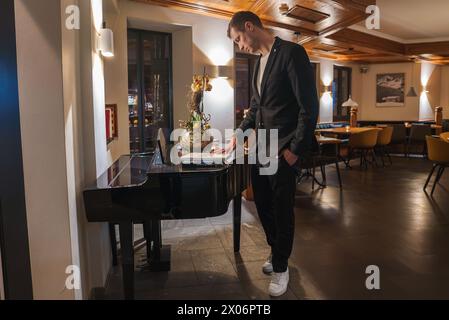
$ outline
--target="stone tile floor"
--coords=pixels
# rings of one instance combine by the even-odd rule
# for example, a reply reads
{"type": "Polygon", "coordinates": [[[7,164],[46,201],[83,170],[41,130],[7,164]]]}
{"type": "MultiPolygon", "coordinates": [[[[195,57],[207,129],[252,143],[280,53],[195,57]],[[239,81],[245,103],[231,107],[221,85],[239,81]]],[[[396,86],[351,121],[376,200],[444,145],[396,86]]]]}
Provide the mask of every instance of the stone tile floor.
{"type": "MultiPolygon", "coordinates": [[[[393,166],[360,170],[355,160],[353,169],[342,169],[343,191],[338,188],[335,171],[330,166],[327,170],[328,188],[312,191],[310,181],[301,183],[297,189],[295,212],[296,217],[294,246],[290,262],[290,280],[288,292],[278,299],[449,299],[449,174],[444,175],[433,197],[421,190],[431,166],[430,162],[420,159],[393,158],[393,166]],[[367,265],[377,265],[380,271],[380,290],[367,290],[364,283],[369,275],[365,273],[367,265]]],[[[241,250],[235,255],[232,248],[232,209],[224,216],[197,220],[163,221],[163,242],[172,246],[172,271],[156,273],[135,270],[136,299],[271,299],[266,291],[271,277],[262,273],[261,266],[270,252],[253,203],[243,200],[242,217],[241,250]]],[[[120,267],[113,269],[106,291],[106,299],[122,299],[120,267]]],[[[136,263],[144,256],[145,248],[136,251],[136,263]]]]}

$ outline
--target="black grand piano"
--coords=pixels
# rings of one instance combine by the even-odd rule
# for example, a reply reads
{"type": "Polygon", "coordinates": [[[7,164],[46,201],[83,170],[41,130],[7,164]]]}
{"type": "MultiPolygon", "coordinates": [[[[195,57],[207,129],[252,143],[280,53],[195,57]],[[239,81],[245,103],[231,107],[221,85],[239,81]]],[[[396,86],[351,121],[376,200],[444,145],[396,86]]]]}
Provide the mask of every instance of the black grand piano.
{"type": "Polygon", "coordinates": [[[84,190],[83,194],[87,218],[89,222],[110,222],[111,240],[114,255],[116,254],[115,225],[119,225],[124,294],[125,299],[134,299],[134,268],[133,223],[142,223],[144,227],[144,233],[147,249],[148,269],[152,271],[170,270],[170,247],[162,245],[161,236],[161,220],[180,219],[192,219],[218,216],[227,213],[231,199],[233,202],[233,217],[234,251],[238,253],[240,244],[241,204],[241,193],[249,186],[250,174],[249,165],[232,163],[209,166],[190,166],[165,164],[160,157],[161,153],[156,152],[152,154],[123,155],[96,181],[96,184],[84,190]]]}

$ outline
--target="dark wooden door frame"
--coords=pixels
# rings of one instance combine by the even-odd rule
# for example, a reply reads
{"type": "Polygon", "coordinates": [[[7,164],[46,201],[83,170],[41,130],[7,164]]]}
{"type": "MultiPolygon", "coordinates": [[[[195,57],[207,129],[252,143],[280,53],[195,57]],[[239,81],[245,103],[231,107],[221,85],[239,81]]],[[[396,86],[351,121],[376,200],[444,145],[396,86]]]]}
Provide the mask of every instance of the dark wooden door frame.
{"type": "Polygon", "coordinates": [[[30,259],[28,239],[22,153],[19,105],[15,21],[14,0],[0,0],[0,41],[2,49],[0,51],[0,149],[2,153],[0,157],[0,247],[2,255],[2,262],[5,299],[33,299],[30,259]]]}
{"type": "Polygon", "coordinates": [[[337,114],[336,118],[334,117],[333,121],[345,121],[343,120],[349,121],[349,119],[344,119],[342,114],[340,114],[341,110],[341,105],[348,99],[346,98],[342,98],[342,82],[341,84],[342,74],[345,70],[348,74],[348,89],[349,97],[352,93],[352,69],[351,67],[341,66],[334,65],[334,79],[336,78],[336,74],[338,74],[339,84],[338,82],[337,88],[338,92],[337,93],[337,103],[336,101],[337,114]]]}
{"type": "MultiPolygon", "coordinates": [[[[247,59],[248,65],[248,79],[247,77],[248,86],[249,90],[248,91],[249,96],[248,99],[248,107],[250,106],[250,102],[252,97],[252,79],[256,62],[258,58],[258,56],[239,51],[238,48],[234,47],[234,60],[238,59],[236,58],[247,59]]],[[[234,126],[236,129],[237,125],[236,113],[237,103],[237,96],[235,93],[234,98],[234,126]]],[[[237,68],[235,68],[235,72],[234,77],[236,85],[237,85],[237,68]]],[[[238,89],[236,86],[236,90],[238,89]]]]}

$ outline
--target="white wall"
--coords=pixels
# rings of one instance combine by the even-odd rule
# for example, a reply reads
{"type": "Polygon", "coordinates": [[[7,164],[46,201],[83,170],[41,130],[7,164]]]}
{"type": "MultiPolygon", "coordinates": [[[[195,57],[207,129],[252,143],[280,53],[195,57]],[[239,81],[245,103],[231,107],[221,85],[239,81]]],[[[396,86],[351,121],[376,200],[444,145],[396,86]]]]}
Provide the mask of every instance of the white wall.
{"type": "MultiPolygon", "coordinates": [[[[95,38],[102,22],[102,0],[83,1],[79,1],[81,12],[80,53],[80,60],[82,120],[78,126],[82,126],[83,140],[83,151],[82,158],[84,177],[83,186],[90,185],[106,170],[111,163],[107,150],[105,128],[105,101],[103,63],[103,59],[96,50],[95,38]]],[[[85,242],[87,267],[86,283],[87,289],[84,293],[85,298],[92,288],[104,286],[111,266],[111,256],[108,227],[107,223],[85,223],[85,229],[83,233],[83,241],[85,242]]]]}
{"type": "MultiPolygon", "coordinates": [[[[166,30],[173,33],[174,47],[173,57],[174,99],[174,128],[178,127],[179,120],[184,120],[187,115],[186,98],[193,73],[202,73],[204,65],[233,65],[233,44],[227,37],[227,21],[174,10],[158,6],[124,0],[120,4],[119,22],[115,22],[121,38],[126,32],[126,21],[140,24],[146,29],[152,29],[144,26],[154,25],[158,28],[154,30],[162,31],[166,30]]],[[[234,127],[234,98],[233,81],[215,79],[211,82],[215,89],[205,95],[205,112],[212,115],[211,125],[220,130],[234,127]]],[[[121,97],[127,97],[127,74],[112,80],[118,82],[114,85],[119,89],[115,92],[121,97]]],[[[124,70],[125,59],[120,58],[107,61],[106,69],[124,70]]],[[[126,45],[116,47],[116,53],[121,57],[126,55],[126,45]]],[[[108,70],[106,74],[108,102],[110,98],[108,70]]],[[[119,120],[128,124],[128,119],[123,115],[119,120]]],[[[111,95],[114,101],[119,99],[111,95]]]]}
{"type": "Polygon", "coordinates": [[[117,104],[118,130],[118,138],[114,139],[107,147],[108,162],[112,163],[122,155],[129,153],[129,135],[127,90],[128,92],[127,59],[127,51],[123,49],[127,47],[127,35],[126,31],[127,25],[126,19],[120,19],[119,12],[113,6],[110,12],[105,12],[105,19],[108,28],[112,29],[114,36],[114,44],[115,48],[114,57],[104,59],[105,98],[107,104],[117,104]]]}
{"type": "MultiPolygon", "coordinates": [[[[357,101],[359,104],[359,120],[430,120],[434,119],[434,108],[439,105],[444,99],[443,89],[440,87],[447,79],[449,75],[442,73],[441,66],[426,64],[427,63],[417,64],[413,67],[413,63],[391,63],[387,64],[371,64],[367,73],[361,75],[361,78],[358,96],[361,97],[357,101]],[[419,97],[405,97],[405,103],[403,107],[376,107],[376,75],[384,73],[405,73],[405,95],[407,94],[412,83],[419,97]],[[426,76],[430,78],[427,86],[428,94],[422,94],[423,88],[422,81],[426,76]]],[[[357,90],[353,86],[353,92],[357,90]]]]}
{"type": "Polygon", "coordinates": [[[318,89],[317,87],[320,103],[319,122],[333,122],[333,101],[331,92],[323,92],[322,87],[327,85],[329,90],[331,89],[333,79],[334,75],[334,66],[333,61],[322,59],[320,59],[319,64],[319,80],[320,78],[318,89]]]}
{"type": "Polygon", "coordinates": [[[33,0],[16,0],[15,3],[20,112],[26,205],[33,289],[34,299],[74,299],[74,291],[64,290],[66,267],[73,263],[70,236],[70,220],[68,204],[67,175],[65,141],[62,62],[61,23],[61,5],[59,0],[46,0],[37,2],[33,0]]]}
{"type": "Polygon", "coordinates": [[[96,26],[101,24],[102,0],[83,1],[75,0],[16,0],[17,55],[19,82],[19,94],[25,188],[34,299],[76,299],[87,298],[93,287],[104,286],[111,264],[109,238],[107,224],[87,223],[83,207],[82,192],[86,185],[91,183],[110,165],[105,142],[103,61],[95,49],[96,26]],[[65,6],[79,3],[81,11],[81,31],[65,29],[65,6]],[[82,290],[69,290],[65,289],[66,269],[70,264],[81,267],[82,290]]]}
{"type": "Polygon", "coordinates": [[[441,66],[424,62],[421,65],[421,79],[420,83],[422,89],[420,93],[417,93],[420,95],[419,116],[419,120],[435,120],[435,107],[440,106],[440,102],[441,94],[440,96],[441,82],[441,66]],[[424,86],[429,93],[424,92],[423,91],[424,86]]]}
{"type": "MultiPolygon", "coordinates": [[[[368,72],[362,75],[362,98],[359,102],[359,120],[419,120],[419,98],[409,97],[405,96],[405,101],[404,107],[376,107],[376,75],[384,73],[405,73],[405,95],[406,95],[412,83],[411,77],[413,68],[412,67],[412,63],[394,63],[389,64],[373,64],[368,66],[368,72]]],[[[413,82],[418,95],[420,90],[420,83],[419,79],[420,69],[419,65],[415,65],[413,82]]]]}
{"type": "Polygon", "coordinates": [[[173,52],[173,97],[174,101],[173,120],[173,125],[176,129],[179,125],[179,120],[187,119],[189,114],[188,109],[186,106],[186,93],[189,88],[189,84],[192,80],[193,68],[193,58],[192,27],[184,27],[183,29],[172,32],[173,52]]]}
{"type": "Polygon", "coordinates": [[[103,19],[103,0],[91,0],[92,23],[91,32],[91,42],[92,70],[91,74],[92,78],[91,82],[88,83],[92,85],[93,101],[93,110],[95,147],[96,167],[96,177],[98,177],[109,167],[110,163],[107,156],[106,128],[105,127],[105,94],[104,71],[103,59],[101,54],[97,51],[96,44],[96,39],[102,27],[103,19]]]}
{"type": "MultiPolygon", "coordinates": [[[[66,19],[70,19],[64,10],[71,5],[78,5],[78,0],[62,0],[61,13],[62,19],[61,23],[62,33],[62,61],[63,83],[65,138],[67,181],[69,221],[70,225],[70,233],[72,260],[72,264],[80,267],[83,283],[85,283],[85,276],[87,272],[85,260],[80,259],[85,256],[85,249],[81,240],[84,227],[84,215],[81,194],[83,177],[82,160],[82,126],[80,126],[82,116],[81,112],[80,81],[79,32],[67,29],[65,25],[66,19]]],[[[75,299],[82,299],[84,286],[79,289],[75,289],[75,299]]]]}

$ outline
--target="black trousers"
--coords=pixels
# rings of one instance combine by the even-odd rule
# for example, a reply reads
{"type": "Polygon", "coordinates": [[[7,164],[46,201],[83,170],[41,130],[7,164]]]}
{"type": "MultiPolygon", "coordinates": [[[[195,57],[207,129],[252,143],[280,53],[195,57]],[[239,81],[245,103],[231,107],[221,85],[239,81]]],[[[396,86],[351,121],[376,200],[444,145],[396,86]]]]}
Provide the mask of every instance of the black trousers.
{"type": "Polygon", "coordinates": [[[296,171],[287,163],[282,156],[279,159],[277,172],[273,175],[260,175],[259,170],[259,166],[252,166],[252,170],[251,175],[255,201],[258,213],[260,219],[266,235],[267,242],[271,247],[273,256],[272,260],[274,272],[286,272],[288,265],[288,260],[292,250],[295,226],[294,221],[294,208],[296,185],[296,171]]]}

